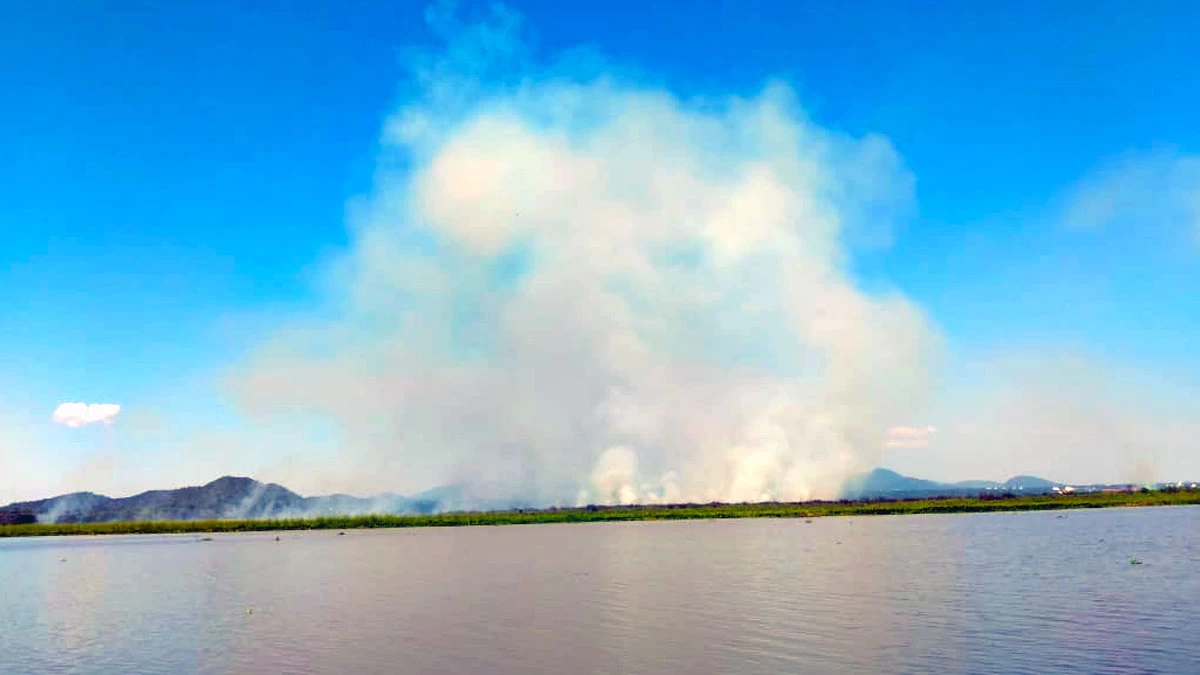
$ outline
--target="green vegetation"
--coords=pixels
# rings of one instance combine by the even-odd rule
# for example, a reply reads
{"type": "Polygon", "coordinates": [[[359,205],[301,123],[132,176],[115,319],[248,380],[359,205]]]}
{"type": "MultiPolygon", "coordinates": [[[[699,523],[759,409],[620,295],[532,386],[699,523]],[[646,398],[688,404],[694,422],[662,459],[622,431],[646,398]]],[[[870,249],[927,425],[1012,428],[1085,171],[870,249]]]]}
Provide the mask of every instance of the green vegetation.
{"type": "Polygon", "coordinates": [[[809,518],[829,516],[956,513],[1182,505],[1200,504],[1200,490],[1032,496],[786,503],[681,505],[612,507],[592,506],[582,508],[436,514],[432,515],[380,515],[261,520],[219,520],[0,525],[0,537],[74,535],[202,533],[284,530],[386,528],[497,525],[544,523],[742,518],[809,518]]]}

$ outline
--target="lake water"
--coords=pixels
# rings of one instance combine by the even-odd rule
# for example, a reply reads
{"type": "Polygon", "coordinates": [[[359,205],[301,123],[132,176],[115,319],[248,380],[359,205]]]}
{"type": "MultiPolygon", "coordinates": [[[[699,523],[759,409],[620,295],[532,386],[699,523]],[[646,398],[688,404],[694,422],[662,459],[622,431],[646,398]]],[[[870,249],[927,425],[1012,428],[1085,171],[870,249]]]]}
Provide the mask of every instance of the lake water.
{"type": "Polygon", "coordinates": [[[1077,512],[768,520],[664,522],[329,532],[225,534],[203,543],[197,535],[0,540],[0,673],[679,673],[1200,673],[1200,507],[1077,512]]]}

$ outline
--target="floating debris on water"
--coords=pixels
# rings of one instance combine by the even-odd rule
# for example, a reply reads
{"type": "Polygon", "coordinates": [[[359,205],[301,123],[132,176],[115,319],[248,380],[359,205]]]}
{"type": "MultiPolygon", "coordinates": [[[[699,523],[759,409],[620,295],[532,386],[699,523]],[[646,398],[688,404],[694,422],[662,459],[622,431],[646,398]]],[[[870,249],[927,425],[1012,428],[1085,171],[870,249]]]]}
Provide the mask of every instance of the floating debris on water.
{"type": "Polygon", "coordinates": [[[338,534],[338,536],[343,536],[347,533],[344,531],[339,531],[338,534]]]}
{"type": "Polygon", "coordinates": [[[1135,557],[1131,557],[1128,562],[1132,565],[1142,565],[1143,561],[1142,560],[1135,557]]]}
{"type": "Polygon", "coordinates": [[[198,541],[203,542],[213,541],[213,537],[203,537],[198,540],[198,541]]]}
{"type": "Polygon", "coordinates": [[[65,562],[68,560],[64,557],[63,557],[59,559],[59,562],[65,562]]]}
{"type": "Polygon", "coordinates": [[[280,540],[280,537],[278,536],[276,536],[274,540],[277,542],[281,541],[280,540]]]}
{"type": "Polygon", "coordinates": [[[251,615],[253,612],[253,607],[247,607],[246,609],[246,613],[247,615],[251,615]]]}
{"type": "Polygon", "coordinates": [[[812,522],[812,520],[810,519],[806,519],[804,522],[808,524],[811,524],[812,522]]]}

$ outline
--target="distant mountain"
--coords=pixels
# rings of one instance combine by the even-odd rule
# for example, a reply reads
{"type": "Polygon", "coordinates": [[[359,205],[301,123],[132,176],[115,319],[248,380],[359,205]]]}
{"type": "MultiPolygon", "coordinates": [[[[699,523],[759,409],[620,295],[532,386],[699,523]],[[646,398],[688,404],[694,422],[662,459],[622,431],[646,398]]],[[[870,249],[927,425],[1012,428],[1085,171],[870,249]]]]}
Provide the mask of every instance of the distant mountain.
{"type": "MultiPolygon", "coordinates": [[[[0,508],[0,524],[43,522],[76,523],[87,522],[305,517],[328,515],[415,514],[460,510],[498,510],[533,507],[528,497],[523,498],[502,485],[446,485],[409,497],[387,494],[364,498],[343,494],[303,497],[275,483],[262,483],[250,478],[225,476],[205,485],[168,490],[155,490],[124,498],[113,498],[88,492],[73,493],[42,500],[14,503],[0,508]]],[[[1048,480],[1032,476],[1016,476],[1003,483],[988,481],[966,481],[955,483],[942,483],[905,476],[887,469],[878,468],[845,481],[840,497],[848,499],[866,499],[977,495],[983,492],[1036,494],[1047,493],[1060,485],[1048,480]]]]}
{"type": "Polygon", "coordinates": [[[481,511],[494,511],[537,507],[537,501],[513,486],[500,483],[456,484],[436,487],[409,498],[415,502],[435,504],[439,511],[458,511],[462,510],[481,511]]]}
{"type": "Polygon", "coordinates": [[[86,513],[111,501],[108,497],[88,492],[77,492],[41,500],[11,504],[0,509],[0,524],[20,524],[38,522],[57,522],[60,513],[86,513]]]}
{"type": "Polygon", "coordinates": [[[984,480],[971,480],[952,483],[943,483],[909,477],[887,469],[878,468],[845,481],[840,497],[847,499],[861,499],[971,496],[991,492],[1002,494],[1012,492],[1042,494],[1051,492],[1059,484],[1040,477],[1028,476],[1016,476],[1002,483],[984,480]]]}
{"type": "Polygon", "coordinates": [[[113,498],[86,492],[69,494],[42,500],[16,503],[0,508],[0,523],[53,522],[64,523],[161,520],[248,519],[336,515],[358,515],[378,513],[428,513],[439,510],[439,503],[429,499],[409,499],[391,494],[365,498],[341,494],[305,498],[275,483],[261,483],[250,478],[226,476],[202,486],[150,491],[123,498],[113,498]]]}
{"type": "Polygon", "coordinates": [[[966,489],[981,490],[992,490],[1002,488],[1004,484],[995,481],[983,480],[968,480],[953,483],[952,485],[966,489]]]}
{"type": "Polygon", "coordinates": [[[936,482],[904,476],[888,469],[876,468],[868,473],[852,478],[845,483],[842,493],[845,498],[861,498],[875,496],[883,496],[899,493],[929,493],[941,491],[946,486],[936,482]]]}
{"type": "Polygon", "coordinates": [[[1023,475],[1019,475],[1008,479],[1003,485],[1005,488],[1019,490],[1050,490],[1058,484],[1040,477],[1023,475]]]}

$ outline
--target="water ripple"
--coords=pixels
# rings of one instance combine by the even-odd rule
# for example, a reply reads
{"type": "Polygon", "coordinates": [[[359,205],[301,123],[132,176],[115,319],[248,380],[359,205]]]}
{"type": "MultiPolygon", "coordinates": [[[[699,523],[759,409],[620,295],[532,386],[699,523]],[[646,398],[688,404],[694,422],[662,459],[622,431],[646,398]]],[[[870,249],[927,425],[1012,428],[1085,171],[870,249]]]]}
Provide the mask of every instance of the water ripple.
{"type": "Polygon", "coordinates": [[[838,519],[596,524],[367,532],[294,534],[275,542],[273,534],[218,535],[206,545],[181,536],[10,540],[0,542],[0,586],[5,590],[0,622],[0,673],[532,673],[972,673],[1200,673],[1200,643],[1194,636],[1200,584],[1194,561],[1200,548],[1200,508],[1072,512],[1067,519],[1044,513],[838,519]]]}

